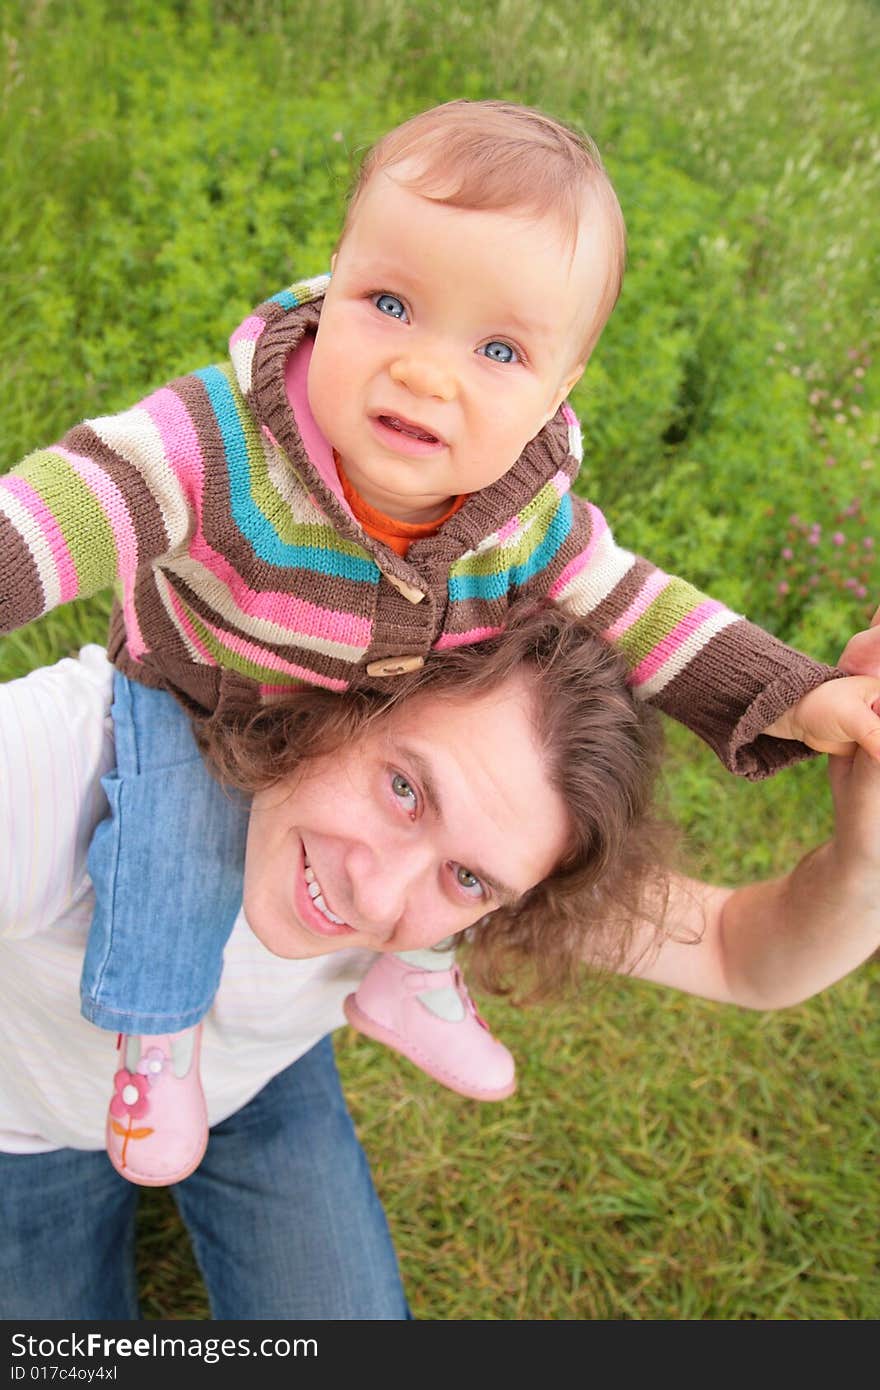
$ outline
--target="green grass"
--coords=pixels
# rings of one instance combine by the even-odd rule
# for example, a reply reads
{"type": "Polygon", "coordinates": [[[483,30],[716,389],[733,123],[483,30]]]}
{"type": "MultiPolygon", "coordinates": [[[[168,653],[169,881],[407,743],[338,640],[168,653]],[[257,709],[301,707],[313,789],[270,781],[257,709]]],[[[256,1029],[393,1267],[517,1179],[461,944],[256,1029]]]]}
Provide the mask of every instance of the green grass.
{"type": "MultiPolygon", "coordinates": [[[[631,235],[626,290],[575,398],[587,435],[584,487],[610,515],[619,537],[820,657],[831,659],[880,598],[873,547],[878,458],[876,221],[880,197],[876,8],[866,0],[681,0],[547,0],[359,1],[218,3],[10,0],[0,17],[1,281],[5,341],[0,426],[3,466],[84,416],[122,408],[172,375],[222,357],[228,332],[250,306],[292,279],[326,267],[356,155],[395,120],[448,96],[504,96],[544,106],[596,136],[621,195],[631,235]]],[[[484,1007],[520,1061],[520,1093],[505,1105],[481,1107],[448,1094],[394,1057],[346,1032],[337,1041],[345,1086],[391,1220],[415,1314],[418,1318],[877,1318],[880,1310],[876,1254],[877,972],[873,964],[814,1001],[779,1015],[750,1015],[619,981],[563,1005],[520,1013],[490,1000],[484,1007]]],[[[758,788],[733,781],[687,736],[672,730],[668,794],[694,870],[730,883],[783,870],[829,826],[821,766],[802,767],[758,788]]],[[[147,1193],[140,1223],[145,1317],[206,1317],[204,1293],[168,1194],[147,1193]]],[[[104,634],[104,598],[64,610],[0,642],[0,678],[10,678],[104,634]]]]}

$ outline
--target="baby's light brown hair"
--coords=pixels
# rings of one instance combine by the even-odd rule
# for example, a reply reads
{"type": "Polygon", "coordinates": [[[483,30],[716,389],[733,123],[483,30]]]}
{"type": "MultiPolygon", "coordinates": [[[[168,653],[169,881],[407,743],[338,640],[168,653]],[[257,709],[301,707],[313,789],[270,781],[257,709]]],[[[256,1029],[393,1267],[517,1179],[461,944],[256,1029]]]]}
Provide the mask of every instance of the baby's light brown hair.
{"type": "Polygon", "coordinates": [[[537,109],[497,100],[476,101],[454,100],[419,113],[383,136],[365,155],[350,198],[339,245],[352,224],[366,186],[379,171],[389,173],[406,188],[431,200],[461,209],[514,212],[537,217],[552,216],[558,222],[573,254],[580,226],[586,217],[597,214],[604,221],[609,261],[607,280],[598,313],[584,328],[583,361],[587,360],[620,294],[625,266],[626,233],[622,210],[595,143],[589,137],[537,109]]]}

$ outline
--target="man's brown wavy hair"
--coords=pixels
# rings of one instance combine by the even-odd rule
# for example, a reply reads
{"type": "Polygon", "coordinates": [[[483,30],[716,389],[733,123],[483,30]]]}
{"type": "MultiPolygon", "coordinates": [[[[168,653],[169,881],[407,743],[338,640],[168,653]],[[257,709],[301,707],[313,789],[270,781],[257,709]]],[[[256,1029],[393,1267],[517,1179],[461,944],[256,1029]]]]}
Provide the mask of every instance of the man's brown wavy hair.
{"type": "Polygon", "coordinates": [[[359,688],[340,695],[313,688],[245,717],[233,727],[205,725],[198,732],[202,749],[222,783],[252,794],[287,778],[310,759],[341,749],[404,700],[467,702],[525,671],[532,685],[535,738],[545,754],[548,776],[568,809],[571,831],[567,850],[555,870],[514,905],[497,909],[468,931],[468,969],[478,984],[493,993],[511,993],[514,981],[521,1002],[556,992],[583,976],[584,961],[602,969],[622,968],[630,957],[635,922],[660,919],[665,905],[665,833],[652,816],[652,793],[662,748],[657,716],[635,700],[627,686],[625,663],[580,622],[554,608],[529,606],[511,614],[508,629],[487,642],[431,654],[421,670],[397,678],[391,693],[359,688]]]}

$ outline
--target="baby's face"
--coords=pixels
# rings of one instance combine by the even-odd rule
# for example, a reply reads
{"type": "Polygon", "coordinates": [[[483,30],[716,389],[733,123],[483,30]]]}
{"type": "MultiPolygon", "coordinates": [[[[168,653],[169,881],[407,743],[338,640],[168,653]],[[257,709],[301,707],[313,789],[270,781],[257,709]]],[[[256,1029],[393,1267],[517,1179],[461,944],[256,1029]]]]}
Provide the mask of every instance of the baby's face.
{"type": "Polygon", "coordinates": [[[484,488],[508,471],[524,448],[556,410],[585,366],[584,343],[598,314],[610,273],[608,234],[598,215],[583,222],[573,255],[560,226],[551,215],[538,220],[505,212],[458,209],[425,199],[381,171],[368,184],[338,252],[322,312],[308,378],[309,404],[319,427],[336,450],[350,482],[368,503],[391,517],[417,522],[441,516],[452,497],[484,488]]]}

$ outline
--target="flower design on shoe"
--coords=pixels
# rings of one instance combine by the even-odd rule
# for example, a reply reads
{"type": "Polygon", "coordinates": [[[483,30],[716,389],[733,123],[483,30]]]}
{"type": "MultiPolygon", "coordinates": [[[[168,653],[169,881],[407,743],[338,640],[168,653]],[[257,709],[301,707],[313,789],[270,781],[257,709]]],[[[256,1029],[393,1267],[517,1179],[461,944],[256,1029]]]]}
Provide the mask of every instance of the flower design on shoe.
{"type": "Polygon", "coordinates": [[[123,1139],[121,1162],[124,1167],[129,1140],[147,1138],[154,1130],[146,1126],[134,1127],[132,1122],[144,1116],[149,1110],[148,1090],[151,1083],[147,1076],[121,1068],[114,1076],[115,1093],[109,1107],[113,1132],[123,1139]],[[120,1124],[119,1119],[127,1119],[127,1128],[120,1124]]]}
{"type": "Polygon", "coordinates": [[[138,1119],[148,1111],[149,1105],[147,1094],[149,1083],[145,1076],[130,1072],[126,1069],[120,1069],[114,1076],[115,1094],[110,1103],[110,1113],[120,1118],[138,1119]]]}
{"type": "Polygon", "coordinates": [[[137,1073],[141,1076],[145,1076],[150,1086],[154,1085],[164,1070],[169,1066],[170,1060],[159,1046],[153,1046],[146,1051],[137,1064],[137,1073]]]}

